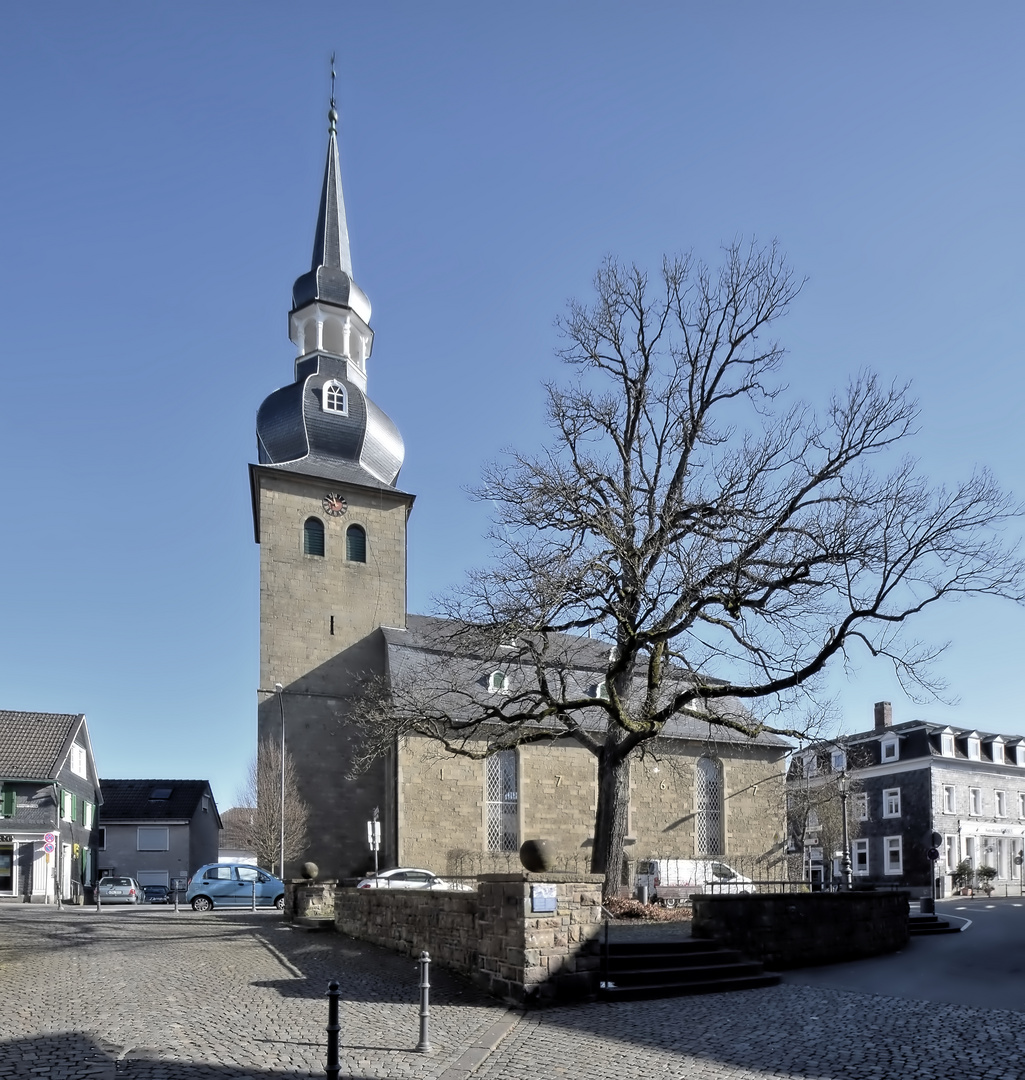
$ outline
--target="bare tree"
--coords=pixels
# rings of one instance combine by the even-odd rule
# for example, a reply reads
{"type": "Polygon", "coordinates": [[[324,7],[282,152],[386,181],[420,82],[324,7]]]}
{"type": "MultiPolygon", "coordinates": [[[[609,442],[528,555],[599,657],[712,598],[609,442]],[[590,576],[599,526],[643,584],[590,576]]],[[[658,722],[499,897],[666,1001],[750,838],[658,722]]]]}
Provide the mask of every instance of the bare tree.
{"type": "MultiPolygon", "coordinates": [[[[280,862],[281,834],[281,747],[272,738],[261,741],[258,753],[251,759],[243,786],[237,794],[239,805],[251,809],[250,813],[237,821],[237,832],[244,845],[255,852],[258,864],[280,875],[283,871],[280,862]]],[[[291,755],[286,749],[284,760],[284,854],[286,862],[300,860],[306,851],[309,807],[299,794],[294,763],[291,755]]]]}
{"type": "Polygon", "coordinates": [[[1016,544],[1000,533],[1022,510],[982,469],[950,486],[933,487],[901,452],[916,423],[917,407],[905,387],[862,372],[819,414],[805,404],[786,404],[785,387],[775,381],[785,351],[769,334],[801,288],[777,247],[732,245],[717,273],[688,257],[665,259],[656,284],[641,270],[608,260],[596,274],[594,304],[572,303],[559,324],[565,343],[559,354],[573,378],[546,386],[552,441],[539,455],[514,452],[486,469],[476,496],[494,507],[496,560],[441,604],[455,629],[446,650],[516,672],[504,694],[480,693],[456,664],[433,663],[369,697],[355,717],[369,737],[366,756],[380,751],[394,736],[415,733],[439,739],[450,751],[482,756],[497,749],[559,736],[574,740],[597,756],[599,785],[592,870],[606,873],[606,893],[618,888],[626,828],[631,755],[685,711],[752,737],[762,731],[807,736],[819,674],[859,649],[891,662],[906,689],[932,694],[939,688],[930,664],[942,649],[909,638],[904,624],[942,599],[982,593],[1022,600],[1024,575],[1016,544]],[[592,637],[606,642],[594,693],[579,675],[595,661],[592,637]]]}

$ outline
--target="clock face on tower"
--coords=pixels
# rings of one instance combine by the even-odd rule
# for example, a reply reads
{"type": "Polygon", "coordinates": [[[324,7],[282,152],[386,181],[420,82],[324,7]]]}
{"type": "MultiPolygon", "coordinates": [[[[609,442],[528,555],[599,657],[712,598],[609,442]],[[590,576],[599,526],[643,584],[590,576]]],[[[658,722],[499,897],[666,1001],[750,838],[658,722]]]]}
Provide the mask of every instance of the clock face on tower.
{"type": "Polygon", "coordinates": [[[322,505],[325,512],[331,516],[340,516],[346,513],[347,507],[347,502],[340,494],[332,493],[325,496],[322,500],[322,505]]]}

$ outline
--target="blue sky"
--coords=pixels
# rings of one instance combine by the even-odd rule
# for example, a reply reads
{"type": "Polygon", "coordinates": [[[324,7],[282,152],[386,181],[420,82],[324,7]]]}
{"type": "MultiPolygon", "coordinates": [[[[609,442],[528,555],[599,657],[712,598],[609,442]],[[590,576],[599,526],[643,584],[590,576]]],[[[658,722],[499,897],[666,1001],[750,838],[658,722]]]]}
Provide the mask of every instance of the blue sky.
{"type": "MultiPolygon", "coordinates": [[[[0,613],[0,707],[87,713],[102,776],[209,777],[221,808],[231,805],[255,743],[259,595],[247,476],[259,401],[292,377],[287,321],[291,283],[308,265],[326,142],[329,54],[337,49],[342,166],[355,276],[374,304],[370,392],[402,429],[408,451],[400,485],[417,494],[410,531],[409,608],[417,612],[487,555],[485,511],[465,496],[485,461],[512,444],[529,450],[543,440],[541,380],[557,374],[553,320],[571,296],[587,299],[594,270],[607,252],[655,269],[662,253],[690,250],[714,263],[723,240],[777,237],[807,285],[781,329],[791,387],[816,403],[863,366],[912,382],[923,412],[914,450],[936,481],[952,481],[985,462],[1006,486],[1025,496],[1020,440],[1025,146],[1021,4],[590,3],[320,4],[12,5],[0,43],[0,314],[5,342],[0,413],[0,613]]],[[[847,730],[869,727],[874,700],[893,700],[896,721],[925,716],[1001,732],[1025,732],[1017,691],[1025,613],[991,600],[950,605],[920,627],[924,638],[952,641],[942,665],[957,706],[910,704],[882,665],[865,663],[831,682],[847,730]]]]}

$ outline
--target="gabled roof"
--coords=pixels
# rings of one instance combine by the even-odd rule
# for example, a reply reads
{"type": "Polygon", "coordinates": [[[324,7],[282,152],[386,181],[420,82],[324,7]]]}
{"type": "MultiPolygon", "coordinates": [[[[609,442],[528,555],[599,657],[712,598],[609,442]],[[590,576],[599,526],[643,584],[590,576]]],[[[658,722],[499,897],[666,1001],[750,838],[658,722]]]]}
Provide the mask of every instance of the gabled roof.
{"type": "MultiPolygon", "coordinates": [[[[472,698],[489,699],[488,676],[491,671],[505,668],[501,656],[484,659],[473,654],[470,642],[461,641],[460,624],[454,620],[408,614],[406,628],[380,627],[386,644],[388,678],[401,681],[429,680],[443,666],[445,682],[453,687],[453,693],[434,697],[436,702],[449,697],[446,703],[451,715],[458,714],[472,698]]],[[[607,670],[610,645],[597,639],[567,635],[552,635],[559,666],[569,694],[593,697],[607,670]]],[[[708,742],[737,743],[784,749],[791,744],[778,735],[764,733],[752,738],[732,729],[685,712],[676,714],[663,726],[662,737],[708,742]]],[[[710,711],[746,721],[754,719],[737,698],[725,697],[710,704],[710,711]]],[[[520,663],[514,646],[509,649],[508,671],[514,682],[520,663]]],[[[594,730],[603,724],[595,710],[594,730]]],[[[673,692],[671,677],[666,684],[667,693],[673,692]]],[[[593,726],[585,719],[584,726],[593,726]]],[[[683,682],[682,674],[676,685],[683,682]]]]}
{"type": "MultiPolygon", "coordinates": [[[[66,759],[72,742],[85,725],[85,714],[59,714],[0,710],[0,778],[52,780],[56,778],[66,759]]],[[[86,736],[82,741],[88,752],[89,742],[86,736]]]]}
{"type": "Polygon", "coordinates": [[[100,784],[104,797],[101,817],[102,823],[112,823],[122,820],[174,820],[191,819],[196,812],[204,795],[210,796],[212,810],[221,828],[220,820],[209,783],[204,780],[141,779],[133,780],[101,779],[100,784]]]}

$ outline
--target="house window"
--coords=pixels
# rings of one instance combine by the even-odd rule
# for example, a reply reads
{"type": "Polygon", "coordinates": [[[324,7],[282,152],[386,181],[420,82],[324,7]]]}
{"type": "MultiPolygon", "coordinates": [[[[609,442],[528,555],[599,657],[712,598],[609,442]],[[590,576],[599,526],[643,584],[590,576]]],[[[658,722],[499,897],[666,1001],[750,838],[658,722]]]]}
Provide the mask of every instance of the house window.
{"type": "Polygon", "coordinates": [[[496,752],[485,760],[485,791],[487,838],[487,850],[494,852],[509,852],[518,850],[518,785],[516,751],[511,749],[496,752]]]}
{"type": "Polygon", "coordinates": [[[1020,767],[1025,767],[1025,743],[1018,743],[1015,747],[1015,764],[1020,767]]]}
{"type": "Polygon", "coordinates": [[[5,785],[0,793],[0,817],[6,818],[10,818],[15,816],[17,801],[16,796],[16,790],[13,786],[5,785]]]}
{"type": "Polygon", "coordinates": [[[970,815],[977,816],[981,815],[982,811],[982,794],[980,788],[974,787],[969,789],[969,811],[970,815]]]}
{"type": "Polygon", "coordinates": [[[98,847],[101,851],[105,849],[105,827],[98,827],[98,847]]]}
{"type": "Polygon", "coordinates": [[[347,414],[347,401],[344,385],[336,380],[330,380],[323,385],[323,411],[341,414],[347,414]]]}
{"type": "Polygon", "coordinates": [[[981,760],[981,747],[980,738],[971,736],[967,740],[967,755],[970,760],[981,760]]]}
{"type": "Polygon", "coordinates": [[[894,789],[887,789],[883,791],[883,817],[887,818],[900,817],[901,813],[900,796],[900,788],[894,789]]]}
{"type": "Polygon", "coordinates": [[[723,778],[721,762],[709,757],[701,757],[696,764],[696,854],[700,856],[723,856],[723,778]]]}
{"type": "Polygon", "coordinates": [[[603,682],[596,684],[593,690],[593,697],[604,700],[609,700],[609,695],[607,682],[603,681],[603,682]]]}
{"type": "Polygon", "coordinates": [[[941,754],[946,757],[955,757],[955,751],[954,737],[952,733],[942,733],[940,738],[941,746],[941,754]]]}
{"type": "Polygon", "coordinates": [[[71,746],[69,763],[71,770],[77,775],[84,778],[87,774],[86,756],[86,752],[84,747],[76,743],[71,746]]]}
{"type": "Polygon", "coordinates": [[[897,836],[884,837],[884,874],[902,874],[902,836],[897,836]]]}
{"type": "Polygon", "coordinates": [[[944,852],[947,872],[954,870],[959,860],[957,858],[957,836],[952,834],[947,834],[944,838],[944,852]]]}
{"type": "Polygon", "coordinates": [[[804,773],[805,777],[812,777],[817,775],[817,756],[813,753],[809,753],[804,756],[804,773]]]}
{"type": "Polygon", "coordinates": [[[899,759],[899,744],[897,739],[893,738],[882,742],[881,747],[882,762],[895,761],[899,759]]]}
{"type": "Polygon", "coordinates": [[[846,770],[847,764],[846,755],[844,751],[840,750],[833,750],[831,757],[831,761],[833,772],[841,772],[846,770]]]}
{"type": "Polygon", "coordinates": [[[854,798],[854,805],[855,819],[859,821],[867,821],[869,818],[868,805],[868,795],[865,793],[857,793],[854,798]]]}
{"type": "Polygon", "coordinates": [[[955,787],[952,785],[945,785],[943,788],[943,812],[947,814],[952,814],[956,813],[956,802],[955,787]]]}
{"type": "Polygon", "coordinates": [[[865,839],[854,840],[853,849],[853,872],[857,875],[868,875],[869,871],[869,841],[865,839]]]}
{"type": "Polygon", "coordinates": [[[63,820],[74,823],[76,815],[76,796],[71,792],[61,790],[61,816],[63,820]]]}
{"type": "Polygon", "coordinates": [[[348,561],[364,563],[367,561],[367,541],[365,529],[358,525],[350,525],[346,531],[346,557],[348,561]]]}
{"type": "Polygon", "coordinates": [[[1018,814],[1019,818],[1025,818],[1025,792],[1017,792],[1018,814]]]}
{"type": "Polygon", "coordinates": [[[168,838],[169,831],[167,827],[138,827],[137,851],[165,851],[169,849],[168,838]]]}
{"type": "Polygon", "coordinates": [[[496,694],[507,693],[508,689],[508,684],[506,675],[500,671],[494,671],[489,677],[488,687],[490,692],[496,694]]]}
{"type": "Polygon", "coordinates": [[[994,795],[995,799],[995,816],[1002,818],[1007,816],[1007,796],[1005,791],[995,791],[994,795]]]}
{"type": "Polygon", "coordinates": [[[303,529],[303,554],[312,556],[325,557],[325,536],[323,523],[318,518],[310,518],[305,521],[303,529]]]}

